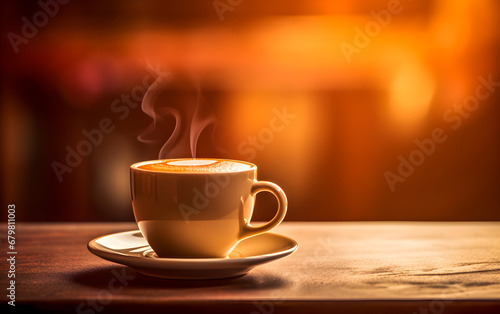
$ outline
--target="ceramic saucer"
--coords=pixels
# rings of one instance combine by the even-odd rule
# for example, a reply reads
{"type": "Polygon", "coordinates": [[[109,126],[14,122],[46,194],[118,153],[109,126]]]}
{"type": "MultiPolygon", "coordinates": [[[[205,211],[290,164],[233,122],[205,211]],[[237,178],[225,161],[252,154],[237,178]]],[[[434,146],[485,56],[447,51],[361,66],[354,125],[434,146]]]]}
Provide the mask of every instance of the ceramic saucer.
{"type": "Polygon", "coordinates": [[[288,256],[297,250],[298,246],[296,241],[288,237],[273,233],[265,233],[241,241],[230,254],[227,258],[158,258],[146,241],[139,230],[135,230],[102,236],[92,240],[88,244],[89,251],[101,258],[128,266],[145,275],[162,278],[173,279],[215,279],[235,277],[243,275],[256,266],[288,256]]]}

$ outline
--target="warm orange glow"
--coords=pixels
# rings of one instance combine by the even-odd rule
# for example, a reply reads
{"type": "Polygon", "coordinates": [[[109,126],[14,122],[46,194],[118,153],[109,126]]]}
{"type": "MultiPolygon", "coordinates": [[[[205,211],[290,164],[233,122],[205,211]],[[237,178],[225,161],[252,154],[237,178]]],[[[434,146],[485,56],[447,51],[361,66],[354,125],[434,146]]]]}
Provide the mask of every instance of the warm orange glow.
{"type": "Polygon", "coordinates": [[[429,110],[435,87],[434,79],[428,69],[422,64],[415,61],[413,62],[408,62],[397,69],[392,81],[390,89],[390,114],[399,131],[412,131],[419,126],[422,121],[425,117],[429,110]]]}
{"type": "Polygon", "coordinates": [[[102,202],[109,206],[107,215],[114,215],[118,217],[126,217],[128,213],[121,209],[126,208],[130,201],[129,197],[123,197],[130,194],[130,187],[129,182],[130,178],[129,161],[133,159],[134,153],[131,146],[124,138],[112,134],[107,140],[107,145],[100,150],[96,149],[95,153],[100,161],[97,168],[97,186],[94,188],[102,202]],[[115,209],[114,213],[112,209],[115,209]]]}
{"type": "Polygon", "coordinates": [[[311,175],[310,155],[318,143],[321,136],[318,132],[315,105],[314,101],[308,93],[286,92],[246,91],[233,95],[230,101],[232,110],[227,113],[228,117],[239,117],[232,120],[231,133],[232,142],[234,146],[232,151],[236,154],[236,158],[258,163],[261,159],[276,163],[275,171],[282,171],[292,178],[289,184],[299,188],[306,182],[311,175]],[[281,167],[285,160],[288,167],[281,167]],[[290,167],[295,170],[289,171],[290,167]]]}
{"type": "Polygon", "coordinates": [[[25,16],[29,21],[40,8],[36,1],[27,6],[6,0],[2,65],[2,94],[5,105],[1,110],[5,178],[0,188],[5,199],[24,194],[26,182],[34,195],[15,205],[26,209],[24,218],[45,219],[45,209],[58,211],[50,218],[98,219],[104,209],[109,217],[124,217],[129,207],[128,163],[157,158],[162,145],[177,125],[189,126],[179,139],[198,128],[188,128],[193,119],[183,116],[181,123],[169,116],[165,120],[165,130],[157,130],[161,141],[144,144],[137,140],[153,119],[141,110],[141,88],[154,82],[152,69],[173,74],[160,103],[187,113],[195,106],[184,92],[199,88],[203,109],[199,116],[218,123],[216,130],[204,128],[198,140],[198,157],[231,158],[256,162],[263,177],[283,185],[290,198],[290,217],[299,220],[408,219],[499,218],[494,205],[500,203],[498,167],[499,153],[499,94],[500,0],[467,0],[401,1],[396,13],[386,13],[396,1],[384,0],[362,1],[262,1],[219,1],[235,7],[220,18],[211,1],[200,1],[196,6],[182,1],[113,1],[109,3],[76,1],[68,3],[36,33],[23,23],[25,16]],[[449,138],[426,155],[423,163],[405,170],[412,175],[400,176],[400,160],[421,153],[415,141],[428,139],[436,128],[449,138]],[[87,139],[82,131],[99,129],[99,122],[109,118],[114,127],[86,157],[70,156],[70,150],[87,139]],[[388,170],[398,176],[395,193],[389,188],[384,175],[388,170]],[[54,173],[53,162],[70,167],[60,169],[64,182],[54,173]],[[276,111],[293,116],[286,124],[276,118],[276,111]],[[27,38],[13,44],[8,36],[11,32],[27,38]],[[477,105],[467,102],[481,88],[477,105]],[[479,76],[492,79],[479,87],[479,76]],[[461,105],[474,106],[474,110],[461,111],[461,105]]]}

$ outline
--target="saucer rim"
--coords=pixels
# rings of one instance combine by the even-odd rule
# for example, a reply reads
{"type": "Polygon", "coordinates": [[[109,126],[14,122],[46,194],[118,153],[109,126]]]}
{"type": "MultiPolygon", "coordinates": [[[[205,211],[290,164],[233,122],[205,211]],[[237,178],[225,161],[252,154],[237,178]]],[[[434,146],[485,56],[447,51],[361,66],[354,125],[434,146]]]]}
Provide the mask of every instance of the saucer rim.
{"type": "MultiPolygon", "coordinates": [[[[291,237],[277,233],[271,232],[260,234],[241,240],[240,243],[251,238],[258,237],[264,235],[271,235],[284,238],[293,246],[287,249],[264,254],[257,255],[246,257],[228,258],[230,257],[222,258],[175,258],[169,257],[165,258],[157,257],[153,258],[144,256],[132,255],[117,252],[98,243],[96,241],[101,238],[120,234],[136,232],[142,232],[138,229],[125,231],[112,233],[94,238],[87,243],[87,249],[93,254],[99,257],[104,258],[104,257],[95,253],[98,252],[129,259],[146,260],[152,263],[166,263],[171,262],[187,264],[198,264],[203,263],[216,264],[220,263],[231,264],[238,264],[240,263],[271,259],[279,259],[290,255],[297,251],[299,246],[298,242],[291,237]]],[[[105,259],[115,262],[117,261],[106,258],[105,259]]]]}

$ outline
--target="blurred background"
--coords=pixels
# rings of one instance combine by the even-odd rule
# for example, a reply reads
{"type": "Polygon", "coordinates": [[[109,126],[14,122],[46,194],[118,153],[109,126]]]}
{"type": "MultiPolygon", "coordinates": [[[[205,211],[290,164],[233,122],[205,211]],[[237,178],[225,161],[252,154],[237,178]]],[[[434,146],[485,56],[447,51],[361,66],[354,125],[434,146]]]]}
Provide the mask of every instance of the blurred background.
{"type": "MultiPolygon", "coordinates": [[[[285,220],[500,220],[500,2],[491,0],[459,1],[452,0],[296,1],[233,0],[181,1],[62,1],[8,1],[2,1],[0,155],[2,212],[6,212],[8,204],[16,204],[17,221],[133,221],[129,187],[129,165],[135,162],[158,158],[163,145],[170,139],[164,150],[164,157],[192,157],[195,144],[197,157],[231,158],[255,162],[259,168],[259,179],[277,182],[289,196],[289,211],[285,220]],[[144,112],[140,104],[147,88],[160,87],[156,80],[163,77],[161,98],[147,106],[157,114],[144,112]],[[175,128],[180,128],[181,138],[170,138],[175,128]],[[151,131],[152,116],[157,116],[157,128],[151,131]]],[[[277,201],[263,192],[258,198],[255,221],[273,217],[277,201]]]]}

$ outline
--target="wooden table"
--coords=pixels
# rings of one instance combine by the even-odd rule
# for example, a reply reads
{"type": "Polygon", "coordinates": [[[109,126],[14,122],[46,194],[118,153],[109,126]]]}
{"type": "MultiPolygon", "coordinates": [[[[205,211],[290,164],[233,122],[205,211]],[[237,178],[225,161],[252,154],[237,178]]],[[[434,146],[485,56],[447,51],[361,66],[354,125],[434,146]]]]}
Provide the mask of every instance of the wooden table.
{"type": "MultiPolygon", "coordinates": [[[[500,222],[285,222],[274,231],[295,238],[299,244],[298,251],[286,258],[257,267],[248,274],[239,278],[203,281],[181,281],[152,278],[137,273],[130,268],[101,259],[88,252],[86,245],[93,238],[110,233],[136,229],[135,223],[17,223],[16,228],[16,309],[40,310],[80,313],[137,312],[161,308],[161,313],[264,313],[379,313],[500,313],[500,222]]],[[[8,307],[5,291],[9,284],[7,277],[9,263],[4,256],[1,263],[2,314],[8,307]]],[[[1,233],[3,255],[8,251],[6,241],[7,230],[4,223],[1,233]]]]}

